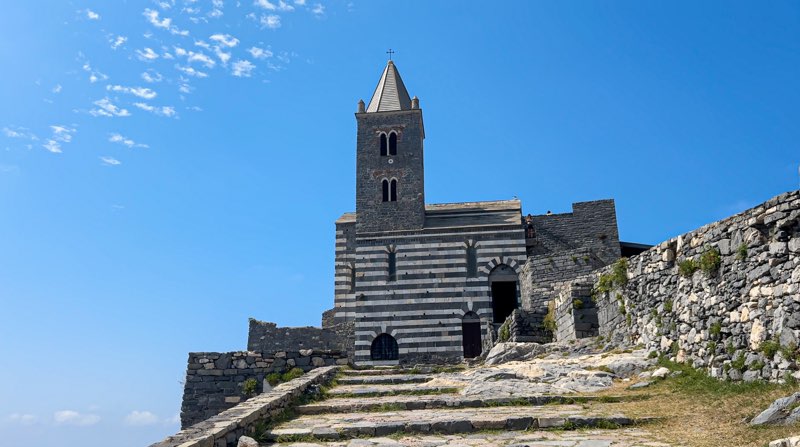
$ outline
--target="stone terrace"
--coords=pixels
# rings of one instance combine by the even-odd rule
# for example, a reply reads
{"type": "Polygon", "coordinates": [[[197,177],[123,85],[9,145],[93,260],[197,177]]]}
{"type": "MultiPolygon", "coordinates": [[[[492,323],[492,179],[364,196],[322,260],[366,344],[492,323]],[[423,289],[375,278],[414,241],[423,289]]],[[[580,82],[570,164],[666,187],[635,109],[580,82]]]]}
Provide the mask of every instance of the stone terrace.
{"type": "Polygon", "coordinates": [[[376,369],[372,370],[343,370],[334,387],[329,390],[328,399],[300,406],[296,410],[297,416],[273,427],[264,434],[262,445],[307,447],[318,446],[423,446],[428,447],[478,445],[502,446],[625,447],[643,446],[656,447],[669,445],[656,441],[637,421],[604,408],[604,402],[623,398],[606,397],[600,401],[596,396],[572,393],[531,393],[502,397],[463,394],[464,388],[453,373],[413,374],[413,370],[376,369]]]}

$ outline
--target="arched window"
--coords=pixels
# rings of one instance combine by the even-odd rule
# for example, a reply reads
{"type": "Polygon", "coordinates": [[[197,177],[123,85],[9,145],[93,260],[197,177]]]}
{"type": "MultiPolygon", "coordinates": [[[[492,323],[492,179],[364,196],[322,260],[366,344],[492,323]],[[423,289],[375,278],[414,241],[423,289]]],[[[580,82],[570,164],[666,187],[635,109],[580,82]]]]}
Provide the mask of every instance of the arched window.
{"type": "Polygon", "coordinates": [[[396,276],[397,272],[396,265],[396,253],[391,247],[388,253],[388,281],[396,281],[396,276]]]}
{"type": "Polygon", "coordinates": [[[390,183],[390,195],[389,200],[393,202],[397,201],[397,181],[396,179],[392,179],[390,183]]]}
{"type": "Polygon", "coordinates": [[[382,182],[382,201],[384,202],[388,202],[390,198],[390,185],[389,180],[385,179],[382,182]]]}
{"type": "Polygon", "coordinates": [[[387,138],[386,134],[382,133],[381,134],[379,138],[380,138],[380,155],[382,156],[386,156],[387,154],[387,138]]]}
{"type": "Polygon", "coordinates": [[[467,273],[467,277],[473,278],[478,276],[477,261],[477,247],[473,246],[468,246],[466,249],[467,273]]]}
{"type": "Polygon", "coordinates": [[[389,334],[384,333],[377,336],[373,341],[371,345],[371,360],[375,361],[388,360],[398,360],[399,356],[399,351],[397,341],[389,334]]]}
{"type": "Polygon", "coordinates": [[[389,135],[388,154],[393,156],[398,154],[397,153],[397,135],[395,132],[391,132],[389,135]]]}

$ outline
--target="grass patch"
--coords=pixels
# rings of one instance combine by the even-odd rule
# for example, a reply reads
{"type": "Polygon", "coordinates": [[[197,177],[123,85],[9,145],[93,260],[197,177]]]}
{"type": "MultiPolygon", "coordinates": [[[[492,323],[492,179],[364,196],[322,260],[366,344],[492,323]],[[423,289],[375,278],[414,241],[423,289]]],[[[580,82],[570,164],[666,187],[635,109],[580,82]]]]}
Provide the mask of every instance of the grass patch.
{"type": "Polygon", "coordinates": [[[679,275],[685,277],[691,277],[699,268],[698,264],[692,259],[686,259],[678,263],[678,267],[679,275]]]}
{"type": "Polygon", "coordinates": [[[551,332],[555,332],[557,328],[555,313],[555,302],[551,300],[548,304],[548,311],[543,320],[544,329],[551,332]]]}
{"type": "Polygon", "coordinates": [[[625,286],[628,282],[627,272],[628,266],[628,259],[623,257],[615,262],[610,272],[600,275],[598,281],[593,290],[593,295],[606,293],[616,288],[625,286]]]}
{"type": "Polygon", "coordinates": [[[736,258],[741,261],[743,261],[747,258],[748,252],[748,245],[745,243],[741,243],[737,249],[736,254],[736,258]]]}
{"type": "Polygon", "coordinates": [[[721,258],[719,249],[715,247],[708,247],[701,255],[699,261],[699,266],[702,271],[708,276],[716,274],[721,264],[721,258]]]}

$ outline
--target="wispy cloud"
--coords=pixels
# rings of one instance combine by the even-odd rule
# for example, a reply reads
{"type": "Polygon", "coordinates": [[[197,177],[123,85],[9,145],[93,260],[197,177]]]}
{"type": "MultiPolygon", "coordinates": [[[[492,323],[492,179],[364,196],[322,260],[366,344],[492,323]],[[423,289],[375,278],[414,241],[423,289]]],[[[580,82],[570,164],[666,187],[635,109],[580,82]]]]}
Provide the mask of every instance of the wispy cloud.
{"type": "Polygon", "coordinates": [[[175,54],[180,57],[185,57],[188,63],[199,62],[207,68],[213,68],[216,64],[216,62],[204,53],[200,52],[196,52],[189,50],[184,49],[180,47],[175,47],[175,54]]]}
{"type": "Polygon", "coordinates": [[[144,99],[152,99],[156,97],[157,93],[149,88],[139,87],[130,87],[118,85],[107,85],[106,90],[110,91],[126,93],[131,94],[144,99]]]}
{"type": "Polygon", "coordinates": [[[262,26],[268,28],[273,29],[278,29],[281,25],[281,20],[280,16],[273,14],[268,15],[262,15],[259,20],[262,26]]]}
{"type": "Polygon", "coordinates": [[[90,74],[89,79],[90,83],[94,83],[100,80],[105,80],[109,77],[101,72],[100,72],[93,69],[89,62],[85,62],[82,66],[82,69],[86,72],[90,74]]]}
{"type": "Polygon", "coordinates": [[[62,153],[61,145],[60,143],[56,141],[48,138],[42,146],[44,148],[48,151],[52,153],[62,153]]]}
{"type": "Polygon", "coordinates": [[[293,2],[297,5],[302,6],[306,4],[306,0],[296,0],[293,2]]]}
{"type": "Polygon", "coordinates": [[[4,135],[10,138],[16,138],[32,140],[33,141],[38,140],[38,137],[34,134],[28,131],[28,129],[19,127],[15,128],[4,127],[1,129],[4,135]]]}
{"type": "Polygon", "coordinates": [[[160,116],[173,117],[177,114],[173,106],[153,106],[146,103],[137,102],[133,105],[141,109],[160,116]]]}
{"type": "Polygon", "coordinates": [[[143,50],[136,50],[137,57],[143,61],[152,61],[158,58],[159,56],[155,51],[148,47],[143,50]]]}
{"type": "Polygon", "coordinates": [[[235,37],[228,34],[215,34],[211,36],[210,35],[209,39],[216,42],[220,44],[231,48],[236,46],[239,42],[239,39],[235,38],[235,37]]]}
{"type": "Polygon", "coordinates": [[[116,35],[118,36],[113,36],[109,37],[109,42],[113,50],[117,49],[127,41],[127,37],[120,35],[116,35]]]}
{"type": "Polygon", "coordinates": [[[156,83],[162,81],[163,77],[160,73],[152,69],[149,69],[141,74],[141,78],[146,82],[151,83],[156,83]]]}
{"type": "Polygon", "coordinates": [[[62,86],[59,84],[57,84],[57,85],[53,87],[52,92],[57,94],[61,92],[62,90],[62,86]]]}
{"type": "Polygon", "coordinates": [[[126,109],[119,107],[113,104],[107,97],[96,101],[92,103],[98,107],[90,110],[89,113],[94,116],[117,117],[125,117],[130,116],[130,112],[126,109]]]}
{"type": "Polygon", "coordinates": [[[53,419],[56,424],[61,425],[88,426],[97,424],[100,420],[100,416],[93,414],[85,414],[72,410],[62,410],[54,413],[53,419]]]}
{"type": "Polygon", "coordinates": [[[115,143],[122,144],[130,148],[136,147],[147,148],[150,147],[145,144],[137,143],[133,140],[129,138],[125,137],[118,133],[112,133],[109,137],[109,142],[115,143]]]}
{"type": "Polygon", "coordinates": [[[294,6],[291,5],[287,3],[282,0],[279,0],[278,7],[280,11],[290,12],[294,10],[294,6]]]}
{"type": "Polygon", "coordinates": [[[136,426],[143,426],[152,425],[158,423],[159,419],[155,414],[149,411],[141,411],[135,410],[125,416],[124,421],[125,425],[136,426]]]}
{"type": "Polygon", "coordinates": [[[72,141],[72,136],[76,131],[76,129],[65,126],[59,125],[51,125],[50,127],[52,131],[52,139],[62,142],[68,143],[72,141]]]}
{"type": "Polygon", "coordinates": [[[104,165],[111,166],[117,166],[122,164],[120,161],[112,157],[108,156],[101,156],[100,159],[102,161],[104,165]]]}
{"type": "Polygon", "coordinates": [[[251,47],[251,48],[247,50],[254,58],[259,59],[263,59],[268,58],[273,56],[273,54],[270,50],[257,47],[251,47]]]}
{"type": "Polygon", "coordinates": [[[267,10],[275,10],[277,9],[276,5],[272,3],[268,0],[255,0],[254,5],[267,10]]]}
{"type": "Polygon", "coordinates": [[[167,17],[161,18],[158,11],[146,8],[143,14],[150,24],[157,28],[164,29],[175,35],[188,36],[189,34],[188,30],[181,30],[172,24],[172,19],[167,17]]]}
{"type": "Polygon", "coordinates": [[[86,16],[89,20],[100,20],[101,16],[97,13],[89,9],[88,9],[85,10],[86,16]]]}
{"type": "Polygon", "coordinates": [[[204,78],[208,76],[208,74],[204,72],[196,70],[193,67],[187,66],[176,65],[175,68],[185,74],[193,77],[204,78]]]}
{"type": "Polygon", "coordinates": [[[247,60],[238,60],[233,63],[231,68],[231,72],[233,76],[242,77],[251,77],[252,71],[256,68],[254,64],[247,60]]]}
{"type": "Polygon", "coordinates": [[[324,15],[325,11],[325,7],[321,4],[320,3],[316,3],[312,9],[311,12],[316,15],[319,16],[324,15]]]}
{"type": "MultiPolygon", "coordinates": [[[[38,419],[37,416],[31,414],[13,413],[8,416],[7,419],[10,423],[21,425],[25,425],[27,426],[32,425],[37,422],[38,419]]],[[[0,172],[10,172],[13,170],[5,170],[6,165],[0,165],[0,172]]]]}

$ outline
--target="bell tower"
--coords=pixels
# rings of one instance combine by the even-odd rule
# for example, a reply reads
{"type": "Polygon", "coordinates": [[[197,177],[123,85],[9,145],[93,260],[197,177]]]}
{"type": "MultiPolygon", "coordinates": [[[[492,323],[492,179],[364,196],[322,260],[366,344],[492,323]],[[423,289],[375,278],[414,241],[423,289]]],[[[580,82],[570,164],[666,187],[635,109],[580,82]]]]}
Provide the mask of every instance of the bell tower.
{"type": "Polygon", "coordinates": [[[421,109],[417,97],[411,99],[393,62],[389,60],[368,105],[360,100],[356,116],[357,124],[356,209],[356,233],[413,230],[423,229],[425,217],[423,141],[425,136],[421,109]]]}

